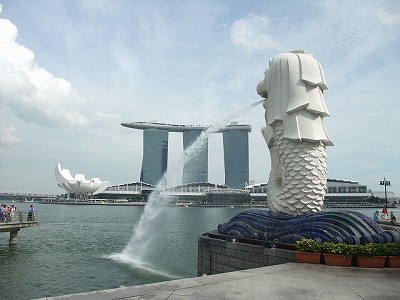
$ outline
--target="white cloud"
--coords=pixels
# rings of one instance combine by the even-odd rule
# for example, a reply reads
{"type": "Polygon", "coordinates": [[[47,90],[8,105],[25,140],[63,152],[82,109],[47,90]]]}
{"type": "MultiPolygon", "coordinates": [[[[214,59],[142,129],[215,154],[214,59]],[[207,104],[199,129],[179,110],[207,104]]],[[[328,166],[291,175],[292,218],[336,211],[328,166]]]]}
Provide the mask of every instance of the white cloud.
{"type": "Polygon", "coordinates": [[[78,112],[65,112],[64,115],[66,120],[71,124],[78,125],[78,126],[82,125],[86,125],[88,124],[88,120],[78,112]]]}
{"type": "Polygon", "coordinates": [[[128,49],[124,49],[123,47],[118,47],[120,48],[115,47],[113,54],[113,57],[118,67],[118,72],[112,76],[116,79],[121,80],[121,77],[127,77],[127,79],[133,82],[137,77],[139,73],[139,65],[132,53],[130,53],[128,49]]]}
{"type": "Polygon", "coordinates": [[[0,103],[1,107],[7,107],[17,116],[25,121],[48,126],[56,126],[73,125],[77,126],[86,125],[88,122],[80,111],[85,100],[72,91],[71,85],[67,80],[55,76],[43,68],[39,67],[35,62],[35,56],[32,51],[16,42],[18,31],[16,26],[7,19],[0,19],[0,103]]]}
{"type": "Polygon", "coordinates": [[[0,19],[0,49],[1,59],[6,61],[12,65],[16,69],[25,69],[30,66],[34,58],[34,53],[25,47],[15,42],[17,37],[18,33],[17,27],[10,21],[6,19],[0,19]]]}
{"type": "Polygon", "coordinates": [[[20,141],[16,135],[16,129],[13,127],[8,127],[6,128],[0,128],[0,147],[3,146],[9,146],[18,142],[20,141]]]}
{"type": "Polygon", "coordinates": [[[119,114],[106,113],[97,111],[97,112],[94,113],[92,117],[93,121],[92,123],[97,125],[97,124],[101,125],[102,123],[103,125],[105,124],[108,126],[116,126],[120,127],[121,121],[122,123],[121,118],[119,114]]]}
{"type": "Polygon", "coordinates": [[[265,51],[267,49],[277,49],[280,47],[278,42],[271,36],[267,34],[270,30],[269,31],[270,20],[266,16],[262,15],[257,16],[252,14],[249,14],[244,18],[234,21],[231,27],[230,34],[230,38],[233,43],[241,46],[246,48],[250,50],[261,50],[265,51]]]}
{"type": "Polygon", "coordinates": [[[377,15],[379,19],[382,24],[392,26],[400,25],[400,14],[399,12],[384,10],[385,9],[380,9],[377,11],[377,15]]]}

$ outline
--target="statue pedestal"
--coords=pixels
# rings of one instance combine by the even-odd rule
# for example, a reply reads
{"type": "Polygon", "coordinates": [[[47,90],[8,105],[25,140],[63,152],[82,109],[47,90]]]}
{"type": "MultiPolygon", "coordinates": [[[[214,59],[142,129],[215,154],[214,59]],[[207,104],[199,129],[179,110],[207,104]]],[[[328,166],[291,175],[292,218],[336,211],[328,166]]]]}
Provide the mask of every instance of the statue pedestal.
{"type": "Polygon", "coordinates": [[[250,209],[235,216],[228,222],[218,226],[218,233],[227,236],[235,238],[248,239],[270,242],[274,244],[279,243],[290,244],[295,245],[296,240],[304,238],[317,240],[322,242],[326,241],[331,242],[354,244],[381,243],[385,243],[400,242],[400,232],[393,230],[385,230],[370,218],[364,214],[354,211],[325,211],[317,213],[311,213],[301,216],[294,216],[283,214],[275,214],[265,210],[250,209]]]}
{"type": "Polygon", "coordinates": [[[295,256],[296,251],[276,248],[267,248],[261,245],[252,244],[239,242],[228,238],[215,232],[211,232],[200,235],[198,239],[198,259],[197,274],[198,276],[215,274],[261,267],[275,265],[296,261],[295,256]]]}

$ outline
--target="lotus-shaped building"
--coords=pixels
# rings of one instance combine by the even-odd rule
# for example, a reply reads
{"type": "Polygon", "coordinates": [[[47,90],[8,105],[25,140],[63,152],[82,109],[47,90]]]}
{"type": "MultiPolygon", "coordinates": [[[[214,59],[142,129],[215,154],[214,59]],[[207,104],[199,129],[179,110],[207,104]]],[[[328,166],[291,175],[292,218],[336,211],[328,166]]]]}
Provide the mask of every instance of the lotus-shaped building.
{"type": "Polygon", "coordinates": [[[86,177],[82,174],[77,174],[73,178],[68,169],[62,169],[60,163],[57,163],[55,167],[55,176],[59,187],[63,188],[63,189],[69,193],[72,193],[76,195],[92,195],[100,193],[104,191],[110,184],[108,181],[102,181],[98,178],[93,178],[89,180],[84,178],[86,177]]]}

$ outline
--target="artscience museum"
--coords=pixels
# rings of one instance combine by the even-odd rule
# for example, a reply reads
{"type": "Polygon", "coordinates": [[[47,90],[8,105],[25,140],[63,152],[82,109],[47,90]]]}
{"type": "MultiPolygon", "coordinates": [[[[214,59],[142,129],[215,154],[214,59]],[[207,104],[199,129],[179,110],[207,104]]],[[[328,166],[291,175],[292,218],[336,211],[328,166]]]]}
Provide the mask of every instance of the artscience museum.
{"type": "Polygon", "coordinates": [[[98,178],[86,179],[83,174],[77,174],[73,177],[68,169],[62,169],[60,163],[57,163],[55,167],[55,176],[59,187],[63,188],[66,191],[84,198],[90,195],[94,195],[102,192],[111,184],[107,181],[102,181],[98,178]]]}

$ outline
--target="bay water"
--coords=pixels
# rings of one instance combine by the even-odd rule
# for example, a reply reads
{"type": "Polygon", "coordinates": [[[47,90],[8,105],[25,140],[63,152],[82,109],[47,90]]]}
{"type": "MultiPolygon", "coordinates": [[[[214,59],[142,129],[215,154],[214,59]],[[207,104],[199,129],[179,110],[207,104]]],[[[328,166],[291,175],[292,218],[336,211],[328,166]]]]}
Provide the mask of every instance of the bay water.
{"type": "MultiPolygon", "coordinates": [[[[18,235],[17,246],[8,246],[9,233],[0,233],[0,299],[13,300],[38,298],[128,286],[197,276],[197,239],[200,234],[216,229],[218,224],[226,222],[232,217],[247,208],[165,207],[148,228],[144,228],[144,234],[148,236],[145,253],[137,253],[126,251],[127,246],[131,241],[134,229],[144,211],[143,207],[126,206],[45,204],[33,203],[37,213],[38,226],[21,230],[18,235]]],[[[27,211],[30,203],[13,203],[22,211],[27,211]]],[[[376,209],[356,209],[371,217],[376,209]]],[[[397,217],[400,217],[400,209],[393,209],[397,217]]]]}
{"type": "MultiPolygon", "coordinates": [[[[197,276],[197,239],[200,234],[216,229],[218,224],[225,222],[244,209],[241,208],[206,208],[168,207],[164,208],[148,229],[144,228],[144,234],[149,236],[149,243],[146,247],[146,253],[139,254],[126,252],[117,260],[111,259],[123,251],[130,240],[134,229],[145,207],[126,206],[42,204],[33,203],[39,225],[31,228],[21,229],[18,234],[17,246],[8,246],[9,233],[0,233],[0,299],[28,299],[91,291],[163,281],[197,276]]],[[[31,203],[12,203],[17,205],[18,209],[26,212],[31,203]]]]}

